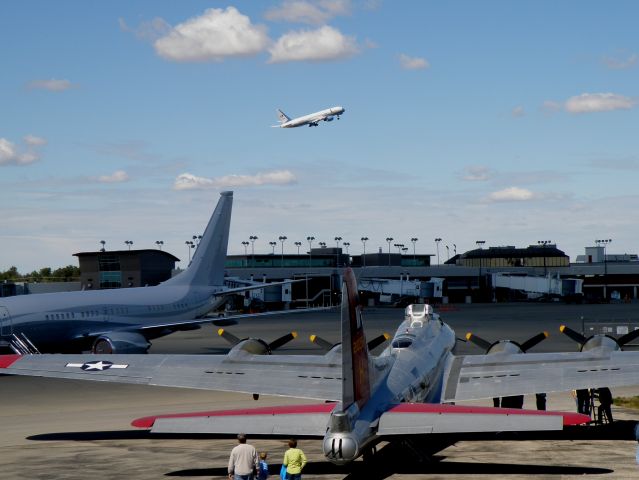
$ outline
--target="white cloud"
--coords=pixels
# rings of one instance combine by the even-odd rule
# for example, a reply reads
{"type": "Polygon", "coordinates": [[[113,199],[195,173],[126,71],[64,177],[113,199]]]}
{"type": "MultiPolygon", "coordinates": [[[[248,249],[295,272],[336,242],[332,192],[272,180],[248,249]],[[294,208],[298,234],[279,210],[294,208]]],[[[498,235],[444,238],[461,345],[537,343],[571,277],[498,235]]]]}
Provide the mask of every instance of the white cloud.
{"type": "Polygon", "coordinates": [[[124,19],[121,18],[117,19],[121,30],[127,32],[132,33],[137,37],[143,40],[153,42],[162,37],[170,33],[171,27],[165,20],[159,17],[157,17],[149,21],[145,21],[141,23],[135,29],[128,26],[124,19]]]}
{"type": "Polygon", "coordinates": [[[272,21],[280,21],[320,25],[325,23],[333,17],[347,15],[351,14],[351,4],[350,0],[321,0],[317,1],[297,0],[284,0],[280,6],[269,9],[265,14],[265,18],[272,21]]]}
{"type": "Polygon", "coordinates": [[[109,175],[103,175],[96,178],[99,183],[118,183],[125,182],[129,180],[129,176],[124,170],[118,170],[113,173],[109,175]]]}
{"type": "Polygon", "coordinates": [[[44,145],[47,143],[46,139],[32,135],[29,134],[22,138],[27,145],[35,147],[44,145]]]}
{"type": "Polygon", "coordinates": [[[578,114],[585,113],[609,111],[624,109],[631,109],[637,104],[636,100],[625,96],[611,93],[585,93],[578,96],[574,96],[568,99],[565,103],[565,108],[567,112],[578,114]]]}
{"type": "Polygon", "coordinates": [[[24,142],[27,148],[21,148],[12,142],[4,138],[0,138],[0,166],[13,165],[27,165],[38,161],[40,157],[37,147],[46,144],[46,140],[42,138],[31,135],[24,136],[24,142]]]}
{"type": "Polygon", "coordinates": [[[513,108],[511,112],[511,115],[516,118],[522,117],[525,115],[525,111],[523,106],[517,106],[513,108]]]}
{"type": "Polygon", "coordinates": [[[78,86],[65,79],[61,80],[51,78],[47,80],[36,80],[32,81],[27,84],[27,88],[32,89],[37,89],[51,91],[56,92],[64,91],[78,86]]]}
{"type": "Polygon", "coordinates": [[[403,53],[399,55],[399,60],[400,64],[403,69],[411,70],[424,69],[428,69],[430,66],[429,62],[425,58],[419,57],[411,57],[403,53]]]}
{"type": "Polygon", "coordinates": [[[271,57],[268,63],[274,63],[294,61],[327,61],[346,58],[358,53],[359,49],[354,37],[344,35],[338,30],[327,25],[315,30],[306,30],[290,32],[281,36],[269,50],[271,57]]]}
{"type": "Polygon", "coordinates": [[[174,185],[174,190],[185,190],[209,188],[225,188],[251,186],[270,185],[288,185],[296,183],[297,179],[293,173],[287,170],[282,170],[250,175],[229,175],[221,177],[213,178],[198,177],[189,173],[183,173],[176,178],[174,185]]]}
{"type": "Polygon", "coordinates": [[[488,167],[484,166],[469,166],[464,168],[464,170],[461,175],[462,180],[467,181],[485,181],[489,180],[493,176],[491,171],[488,167]]]}
{"type": "Polygon", "coordinates": [[[200,16],[192,18],[176,26],[166,35],[158,39],[154,43],[155,50],[161,56],[169,60],[184,62],[220,61],[228,57],[247,56],[254,55],[264,50],[270,41],[266,33],[266,27],[259,25],[253,25],[249,17],[242,14],[234,7],[228,7],[224,10],[220,9],[208,9],[200,16]]]}
{"type": "Polygon", "coordinates": [[[602,61],[608,68],[617,70],[626,69],[630,68],[636,65],[639,60],[639,55],[633,53],[628,55],[624,58],[622,58],[607,56],[602,57],[602,61]]]}
{"type": "Polygon", "coordinates": [[[535,197],[534,193],[529,190],[516,187],[510,187],[499,191],[491,192],[488,197],[489,201],[500,202],[525,201],[531,200],[535,197]]]}

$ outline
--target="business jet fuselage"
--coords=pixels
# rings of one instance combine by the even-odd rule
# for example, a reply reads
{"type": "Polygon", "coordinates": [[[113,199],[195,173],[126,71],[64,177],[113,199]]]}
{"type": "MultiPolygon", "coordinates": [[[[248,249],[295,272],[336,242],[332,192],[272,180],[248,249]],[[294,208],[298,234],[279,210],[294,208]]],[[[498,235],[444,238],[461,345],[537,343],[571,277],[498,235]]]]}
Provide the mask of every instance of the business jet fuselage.
{"type": "Polygon", "coordinates": [[[277,111],[280,124],[273,127],[286,128],[292,128],[306,125],[310,126],[318,126],[320,121],[330,122],[335,118],[339,119],[341,115],[346,111],[342,106],[335,106],[330,108],[306,115],[291,119],[279,109],[277,111]]]}

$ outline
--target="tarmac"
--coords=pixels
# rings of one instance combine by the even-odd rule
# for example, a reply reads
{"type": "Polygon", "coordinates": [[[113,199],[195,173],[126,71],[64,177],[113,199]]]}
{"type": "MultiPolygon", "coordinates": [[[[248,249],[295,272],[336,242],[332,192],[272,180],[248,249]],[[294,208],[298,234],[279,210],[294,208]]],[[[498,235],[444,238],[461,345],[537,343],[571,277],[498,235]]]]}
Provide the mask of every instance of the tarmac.
{"type": "MultiPolygon", "coordinates": [[[[77,479],[98,478],[143,480],[173,477],[186,479],[225,478],[229,451],[237,442],[233,439],[197,438],[193,439],[155,438],[130,426],[132,420],[145,415],[306,402],[293,399],[262,397],[256,403],[249,395],[181,389],[9,376],[0,376],[0,479],[77,479]]],[[[342,470],[325,461],[321,451],[321,441],[301,440],[300,445],[310,460],[304,472],[304,479],[388,478],[393,479],[483,479],[492,478],[525,479],[531,478],[572,479],[588,477],[614,479],[639,478],[639,469],[635,457],[638,442],[630,440],[583,440],[506,441],[462,441],[441,451],[429,462],[414,461],[403,449],[391,451],[374,474],[363,473],[361,460],[342,470]]],[[[494,305],[453,305],[442,308],[442,316],[462,338],[468,330],[491,341],[506,337],[521,342],[542,330],[549,330],[552,336],[533,351],[567,351],[576,348],[573,342],[557,332],[561,323],[580,330],[581,316],[587,319],[639,321],[639,305],[498,304],[494,305]]],[[[338,313],[331,312],[240,321],[239,325],[226,328],[239,337],[251,335],[271,340],[294,329],[300,335],[278,353],[317,353],[317,349],[305,339],[313,332],[336,342],[339,336],[338,313]]],[[[229,347],[216,333],[217,327],[207,326],[200,330],[179,333],[154,341],[151,353],[224,353],[229,347]]],[[[383,331],[393,333],[402,316],[402,309],[367,309],[364,319],[369,339],[383,331]]],[[[259,450],[268,451],[274,479],[286,447],[283,440],[249,439],[259,450]]],[[[573,411],[576,405],[568,392],[548,396],[548,409],[573,411]]],[[[615,420],[639,420],[639,412],[612,406],[615,420]]],[[[639,395],[639,387],[613,389],[613,396],[639,395]]],[[[460,341],[459,354],[481,353],[478,348],[460,341]]],[[[534,397],[526,398],[525,408],[534,408],[534,397]]]]}

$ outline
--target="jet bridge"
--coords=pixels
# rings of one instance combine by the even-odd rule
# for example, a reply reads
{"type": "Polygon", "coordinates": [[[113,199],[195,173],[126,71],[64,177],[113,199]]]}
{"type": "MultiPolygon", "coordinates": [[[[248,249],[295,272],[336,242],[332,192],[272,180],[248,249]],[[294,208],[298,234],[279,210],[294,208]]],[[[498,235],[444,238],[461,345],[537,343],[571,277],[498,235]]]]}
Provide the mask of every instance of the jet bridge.
{"type": "Polygon", "coordinates": [[[549,274],[545,276],[535,276],[506,273],[495,273],[491,275],[491,284],[494,289],[507,289],[514,292],[519,292],[529,299],[535,299],[543,297],[568,298],[582,295],[582,290],[583,280],[572,278],[567,279],[562,278],[558,275],[549,274]]]}
{"type": "Polygon", "coordinates": [[[416,279],[410,279],[408,275],[404,276],[402,275],[399,280],[395,279],[377,278],[359,278],[358,288],[360,292],[365,292],[369,294],[379,294],[379,301],[382,303],[389,303],[398,300],[403,297],[414,297],[418,299],[427,299],[442,298],[443,286],[444,278],[433,277],[427,281],[416,279]]]}

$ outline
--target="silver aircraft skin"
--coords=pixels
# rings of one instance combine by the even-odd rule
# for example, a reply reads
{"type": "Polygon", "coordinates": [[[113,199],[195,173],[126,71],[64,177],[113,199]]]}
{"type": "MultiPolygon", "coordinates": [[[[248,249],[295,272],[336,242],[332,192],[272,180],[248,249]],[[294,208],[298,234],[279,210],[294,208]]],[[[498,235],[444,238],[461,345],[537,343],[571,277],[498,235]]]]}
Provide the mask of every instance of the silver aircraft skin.
{"type": "Polygon", "coordinates": [[[342,343],[334,346],[325,355],[272,355],[264,340],[252,338],[232,342],[235,346],[225,355],[0,355],[0,373],[251,393],[256,398],[261,394],[316,399],[322,403],[148,416],[134,421],[133,426],[151,429],[151,433],[203,433],[226,434],[241,432],[277,437],[292,436],[322,439],[325,459],[336,464],[345,464],[368,452],[380,441],[411,440],[434,434],[454,435],[458,440],[477,433],[550,431],[587,422],[590,417],[575,413],[455,405],[460,401],[588,388],[639,385],[639,352],[620,351],[621,343],[610,337],[585,338],[580,352],[560,353],[521,353],[521,349],[507,348],[484,355],[458,356],[454,354],[455,334],[428,305],[411,305],[390,344],[379,356],[370,355],[364,332],[355,276],[349,268],[344,273],[341,316],[342,343]]]}
{"type": "Polygon", "coordinates": [[[335,106],[330,108],[306,115],[295,118],[292,119],[279,109],[276,110],[278,115],[279,125],[274,125],[273,128],[293,128],[308,125],[309,127],[318,126],[321,121],[329,122],[336,118],[339,120],[340,116],[346,111],[342,106],[335,106]]]}
{"type": "Polygon", "coordinates": [[[190,265],[185,271],[157,286],[148,287],[26,295],[0,299],[0,338],[8,338],[12,334],[24,334],[40,352],[80,352],[88,350],[103,353],[145,353],[150,345],[149,340],[169,334],[175,331],[198,328],[199,324],[206,322],[202,317],[225,302],[228,294],[263,287],[253,286],[231,289],[224,286],[224,265],[226,257],[232,208],[233,192],[222,192],[190,265]]]}

